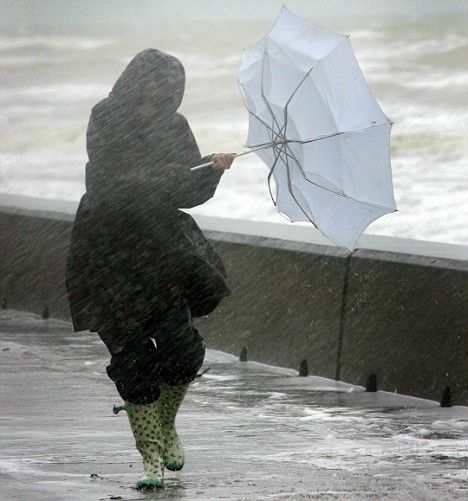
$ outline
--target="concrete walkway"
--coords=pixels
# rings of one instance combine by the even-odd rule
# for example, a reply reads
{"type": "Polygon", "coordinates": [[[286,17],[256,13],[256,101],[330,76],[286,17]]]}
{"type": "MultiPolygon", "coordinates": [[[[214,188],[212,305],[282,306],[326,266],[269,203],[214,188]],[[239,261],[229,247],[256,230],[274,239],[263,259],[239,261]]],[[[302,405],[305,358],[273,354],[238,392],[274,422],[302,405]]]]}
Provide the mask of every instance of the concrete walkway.
{"type": "Polygon", "coordinates": [[[468,409],[463,407],[442,409],[434,402],[379,392],[370,395],[360,388],[315,377],[299,378],[294,371],[249,362],[241,363],[231,356],[210,350],[205,365],[210,371],[191,385],[177,418],[178,431],[185,445],[187,460],[182,472],[167,472],[165,490],[151,493],[136,491],[132,485],[142,470],[125,415],[113,416],[112,405],[120,402],[112,383],[106,377],[107,352],[93,333],[74,334],[69,323],[55,320],[43,321],[33,314],[0,310],[0,437],[0,500],[30,500],[185,499],[189,500],[332,499],[468,499],[468,409]]]}

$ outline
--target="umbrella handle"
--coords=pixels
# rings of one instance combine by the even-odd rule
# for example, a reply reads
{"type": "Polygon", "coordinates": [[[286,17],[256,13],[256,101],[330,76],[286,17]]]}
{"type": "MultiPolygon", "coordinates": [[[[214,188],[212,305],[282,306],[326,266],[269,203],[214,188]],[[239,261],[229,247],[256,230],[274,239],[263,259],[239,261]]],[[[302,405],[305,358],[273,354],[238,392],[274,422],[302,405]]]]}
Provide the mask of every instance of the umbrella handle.
{"type": "MultiPolygon", "coordinates": [[[[242,156],[247,155],[261,149],[267,148],[268,147],[272,145],[268,144],[267,145],[263,145],[238,154],[236,154],[236,158],[242,156]]],[[[191,171],[195,171],[212,165],[215,163],[213,162],[209,162],[195,166],[190,169],[191,171]]]]}
{"type": "Polygon", "coordinates": [[[206,167],[210,166],[214,164],[214,162],[210,162],[202,164],[201,164],[191,168],[190,170],[192,171],[196,171],[206,167]]]}

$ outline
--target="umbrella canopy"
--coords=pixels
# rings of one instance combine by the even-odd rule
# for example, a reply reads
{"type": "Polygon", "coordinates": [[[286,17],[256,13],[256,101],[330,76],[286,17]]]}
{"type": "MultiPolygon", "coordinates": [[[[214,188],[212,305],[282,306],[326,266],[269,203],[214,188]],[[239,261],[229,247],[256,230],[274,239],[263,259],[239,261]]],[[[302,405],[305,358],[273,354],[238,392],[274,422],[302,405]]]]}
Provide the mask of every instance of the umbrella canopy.
{"type": "Polygon", "coordinates": [[[392,123],[382,111],[367,84],[356,60],[348,36],[332,32],[312,24],[283,7],[275,24],[267,35],[245,51],[243,61],[239,70],[239,84],[249,115],[249,128],[246,147],[253,149],[271,170],[267,181],[275,180],[275,195],[269,189],[278,211],[292,221],[310,221],[329,239],[352,250],[364,229],[374,220],[396,210],[392,182],[390,152],[390,135],[392,123]]]}

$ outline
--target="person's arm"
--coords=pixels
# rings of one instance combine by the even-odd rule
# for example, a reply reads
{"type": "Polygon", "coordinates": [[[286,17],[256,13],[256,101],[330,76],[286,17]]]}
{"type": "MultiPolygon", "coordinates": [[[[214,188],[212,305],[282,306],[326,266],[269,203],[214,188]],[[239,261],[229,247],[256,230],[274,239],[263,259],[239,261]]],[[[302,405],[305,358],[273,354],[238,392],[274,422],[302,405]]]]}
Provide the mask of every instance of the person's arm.
{"type": "Polygon", "coordinates": [[[223,168],[208,167],[194,171],[190,168],[196,165],[211,161],[213,155],[201,156],[187,121],[182,116],[178,128],[177,143],[180,149],[175,162],[163,163],[154,163],[140,151],[132,147],[122,125],[122,130],[115,129],[115,118],[110,124],[107,117],[95,107],[91,116],[87,133],[87,141],[89,161],[87,166],[86,179],[87,190],[97,193],[107,192],[115,198],[124,197],[130,194],[137,196],[153,198],[164,204],[180,208],[190,208],[204,203],[212,197],[224,172],[223,168]]]}
{"type": "Polygon", "coordinates": [[[192,164],[170,163],[158,166],[152,171],[147,174],[160,198],[169,204],[179,208],[189,208],[201,205],[213,197],[222,175],[224,171],[215,169],[211,166],[194,171],[190,169],[193,166],[212,161],[212,155],[210,155],[199,159],[192,164]]]}
{"type": "Polygon", "coordinates": [[[195,138],[185,117],[178,113],[175,119],[176,157],[177,161],[164,166],[163,189],[168,196],[172,195],[175,205],[179,208],[188,208],[203,204],[208,200],[213,197],[224,170],[212,165],[192,172],[191,167],[212,161],[215,153],[202,158],[195,138]]]}

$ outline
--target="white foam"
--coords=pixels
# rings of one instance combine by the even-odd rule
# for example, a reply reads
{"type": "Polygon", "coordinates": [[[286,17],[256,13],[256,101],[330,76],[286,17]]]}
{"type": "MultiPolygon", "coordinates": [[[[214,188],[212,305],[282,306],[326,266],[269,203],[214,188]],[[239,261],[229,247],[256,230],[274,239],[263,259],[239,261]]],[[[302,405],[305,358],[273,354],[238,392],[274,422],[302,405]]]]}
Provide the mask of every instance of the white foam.
{"type": "Polygon", "coordinates": [[[116,41],[109,39],[100,39],[86,38],[67,36],[32,36],[28,37],[18,37],[0,38],[0,53],[5,52],[16,51],[20,49],[29,49],[33,50],[50,49],[66,52],[71,50],[86,51],[91,51],[111,46],[116,41]]]}
{"type": "Polygon", "coordinates": [[[81,101],[88,101],[90,100],[97,101],[106,97],[110,90],[109,86],[104,84],[96,84],[65,83],[63,84],[51,84],[38,86],[9,88],[0,90],[0,102],[5,103],[12,101],[25,100],[52,103],[58,105],[66,103],[81,101]]]}

